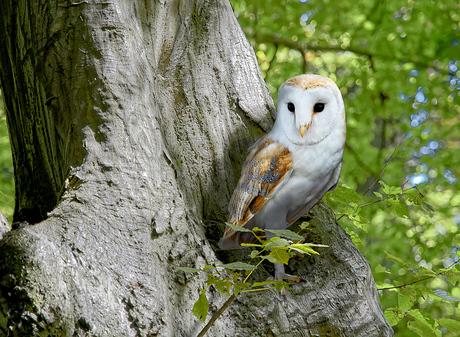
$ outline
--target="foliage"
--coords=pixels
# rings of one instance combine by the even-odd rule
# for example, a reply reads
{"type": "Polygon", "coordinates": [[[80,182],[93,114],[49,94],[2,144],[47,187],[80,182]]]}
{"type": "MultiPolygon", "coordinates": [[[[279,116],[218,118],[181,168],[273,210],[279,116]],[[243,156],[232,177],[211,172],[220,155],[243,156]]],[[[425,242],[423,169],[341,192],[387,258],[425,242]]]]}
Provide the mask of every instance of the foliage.
{"type": "Polygon", "coordinates": [[[315,73],[327,76],[335,80],[341,90],[346,105],[348,133],[340,185],[328,198],[340,218],[340,222],[373,266],[375,280],[379,287],[395,287],[379,291],[383,308],[397,335],[405,336],[458,335],[460,287],[457,281],[458,246],[460,218],[460,192],[458,188],[460,142],[456,133],[460,117],[459,93],[460,89],[459,53],[460,29],[460,2],[447,0],[440,2],[417,1],[345,0],[338,2],[327,0],[230,0],[243,30],[254,47],[261,71],[275,100],[278,88],[287,78],[303,73],[315,73]]]}
{"type": "MultiPolygon", "coordinates": [[[[207,274],[206,287],[200,291],[200,295],[193,308],[194,315],[204,323],[206,319],[209,308],[209,303],[206,297],[206,288],[213,286],[223,296],[229,297],[231,296],[236,297],[241,293],[275,289],[280,292],[284,287],[289,288],[290,284],[283,280],[251,281],[250,277],[254,271],[263,261],[268,261],[272,263],[277,263],[288,264],[290,258],[296,255],[296,253],[307,254],[319,254],[311,247],[328,247],[320,244],[304,243],[304,236],[289,230],[266,230],[278,236],[273,236],[266,241],[265,231],[256,227],[251,230],[231,224],[227,223],[233,230],[243,232],[252,232],[259,242],[255,244],[243,244],[241,246],[254,247],[250,254],[250,259],[249,263],[237,262],[215,266],[211,266],[207,265],[201,269],[186,267],[175,267],[178,269],[187,273],[201,272],[207,274]]],[[[301,231],[309,225],[305,221],[300,227],[301,231]]],[[[214,322],[217,317],[214,317],[210,322],[214,322]]],[[[217,312],[221,314],[222,310],[217,312]]]]}
{"type": "Polygon", "coordinates": [[[10,221],[12,217],[14,208],[14,189],[13,170],[12,157],[6,121],[6,117],[3,104],[3,96],[0,90],[0,210],[10,221]]]}

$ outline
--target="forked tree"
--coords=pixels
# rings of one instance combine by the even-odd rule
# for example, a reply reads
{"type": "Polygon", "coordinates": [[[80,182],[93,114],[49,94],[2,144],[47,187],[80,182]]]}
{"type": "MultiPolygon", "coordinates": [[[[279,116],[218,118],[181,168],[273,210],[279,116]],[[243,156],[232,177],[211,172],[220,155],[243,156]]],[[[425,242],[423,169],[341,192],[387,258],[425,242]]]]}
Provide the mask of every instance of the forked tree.
{"type": "MultiPolygon", "coordinates": [[[[274,104],[260,74],[253,50],[241,30],[227,0],[159,1],[116,0],[110,1],[21,1],[5,0],[0,15],[1,77],[14,160],[16,199],[13,228],[0,242],[0,334],[11,336],[195,336],[203,326],[190,311],[205,281],[205,277],[182,273],[175,266],[203,267],[246,257],[246,251],[224,253],[219,251],[216,243],[223,231],[230,197],[249,146],[272,126],[274,115],[274,104]]],[[[307,239],[330,246],[320,250],[320,255],[294,261],[290,270],[308,279],[306,283],[292,286],[286,301],[274,290],[240,295],[207,333],[211,336],[392,336],[392,331],[383,314],[369,265],[324,204],[318,204],[310,215],[311,231],[307,239]]],[[[208,292],[213,312],[225,301],[212,287],[208,292]]],[[[256,275],[261,280],[272,277],[268,266],[256,275]]]]}

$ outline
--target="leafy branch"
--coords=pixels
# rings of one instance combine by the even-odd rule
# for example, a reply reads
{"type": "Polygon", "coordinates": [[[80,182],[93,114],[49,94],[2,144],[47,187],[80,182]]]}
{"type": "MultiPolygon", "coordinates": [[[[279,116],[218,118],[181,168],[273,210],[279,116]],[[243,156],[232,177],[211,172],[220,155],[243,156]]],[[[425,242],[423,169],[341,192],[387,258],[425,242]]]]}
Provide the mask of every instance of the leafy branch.
{"type": "MultiPolygon", "coordinates": [[[[301,40],[296,41],[279,35],[265,34],[258,32],[252,36],[258,44],[263,43],[270,43],[276,45],[282,45],[288,48],[299,51],[303,56],[307,51],[334,52],[343,52],[347,51],[359,56],[364,56],[370,58],[379,58],[385,60],[391,60],[399,62],[412,62],[416,67],[425,68],[434,67],[433,63],[427,63],[423,62],[396,56],[394,53],[381,53],[367,50],[364,48],[357,46],[348,46],[344,47],[340,44],[334,45],[320,45],[317,43],[306,42],[301,40]]],[[[446,73],[446,69],[436,69],[442,73],[446,73]]]]}
{"type": "MultiPolygon", "coordinates": [[[[214,266],[207,265],[201,269],[186,267],[175,267],[185,273],[194,273],[199,272],[207,274],[206,287],[201,289],[199,298],[195,303],[192,310],[193,314],[200,320],[205,323],[209,308],[209,303],[206,297],[206,289],[212,285],[222,296],[229,297],[225,303],[214,314],[198,336],[204,336],[208,330],[240,293],[252,292],[273,289],[281,291],[283,287],[289,288],[291,284],[283,280],[271,280],[260,282],[249,282],[249,278],[262,262],[266,260],[272,263],[282,263],[287,265],[292,257],[299,253],[304,254],[319,254],[312,247],[328,247],[324,245],[309,243],[304,243],[304,236],[286,229],[284,230],[278,230],[266,229],[270,238],[266,241],[266,235],[260,235],[266,231],[256,227],[251,230],[228,223],[226,224],[235,231],[246,232],[250,232],[254,235],[258,242],[253,244],[242,244],[242,246],[254,248],[249,255],[250,259],[249,263],[241,262],[236,262],[214,266]]],[[[300,225],[300,231],[305,230],[309,223],[305,222],[300,225]]]]}
{"type": "MultiPolygon", "coordinates": [[[[446,318],[439,319],[434,321],[421,313],[418,309],[412,309],[417,302],[418,297],[425,298],[427,295],[435,300],[451,302],[460,302],[460,300],[450,295],[445,291],[439,289],[433,290],[428,287],[415,286],[416,284],[442,276],[446,278],[448,282],[455,285],[460,279],[460,272],[456,267],[459,262],[455,262],[446,268],[442,269],[438,272],[428,269],[423,268],[419,270],[411,266],[401,259],[386,252],[387,259],[409,270],[414,274],[420,278],[408,283],[386,287],[379,287],[378,290],[397,291],[398,295],[398,306],[391,308],[385,309],[385,316],[391,325],[396,325],[399,321],[405,317],[411,319],[407,324],[408,328],[421,336],[439,335],[439,328],[443,326],[455,333],[460,334],[460,325],[458,321],[446,318]]],[[[379,265],[376,272],[387,272],[385,268],[379,265]]]]}

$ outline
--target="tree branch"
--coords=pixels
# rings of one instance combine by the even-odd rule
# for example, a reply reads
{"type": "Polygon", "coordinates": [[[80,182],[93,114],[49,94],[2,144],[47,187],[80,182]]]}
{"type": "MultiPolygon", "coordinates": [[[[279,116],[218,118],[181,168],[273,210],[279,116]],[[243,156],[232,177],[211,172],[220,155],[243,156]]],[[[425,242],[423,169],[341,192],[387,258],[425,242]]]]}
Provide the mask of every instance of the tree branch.
{"type": "MultiPolygon", "coordinates": [[[[278,35],[274,35],[257,33],[253,37],[257,43],[269,43],[283,45],[289,48],[297,50],[304,54],[307,50],[325,52],[329,51],[338,52],[344,52],[346,51],[351,52],[357,55],[365,56],[371,58],[378,57],[387,60],[392,60],[400,62],[410,62],[419,67],[425,68],[434,67],[434,65],[418,61],[415,61],[408,59],[399,58],[391,54],[383,54],[375,53],[362,49],[350,46],[346,48],[341,47],[340,45],[334,46],[329,45],[327,46],[316,46],[310,43],[310,44],[303,41],[294,41],[278,35]]],[[[442,69],[436,69],[439,71],[444,73],[446,71],[442,69]]]]}

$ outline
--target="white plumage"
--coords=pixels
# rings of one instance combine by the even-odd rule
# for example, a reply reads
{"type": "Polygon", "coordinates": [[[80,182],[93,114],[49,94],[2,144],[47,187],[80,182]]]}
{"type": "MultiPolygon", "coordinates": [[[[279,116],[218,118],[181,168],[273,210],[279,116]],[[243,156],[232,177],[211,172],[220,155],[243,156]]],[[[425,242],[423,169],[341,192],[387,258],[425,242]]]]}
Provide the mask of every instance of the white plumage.
{"type": "MultiPolygon", "coordinates": [[[[302,75],[287,80],[280,88],[278,98],[278,109],[276,121],[271,131],[256,142],[251,148],[243,165],[241,177],[231,199],[229,206],[229,223],[248,228],[258,227],[264,229],[284,229],[310,210],[324,195],[328,191],[334,189],[339,179],[346,135],[345,115],[344,106],[340,91],[331,79],[316,75],[302,75]]],[[[240,243],[252,243],[256,241],[252,233],[236,232],[227,226],[224,236],[219,243],[220,248],[227,249],[241,248],[240,243]]],[[[285,278],[283,265],[276,267],[276,279],[285,278]]]]}

